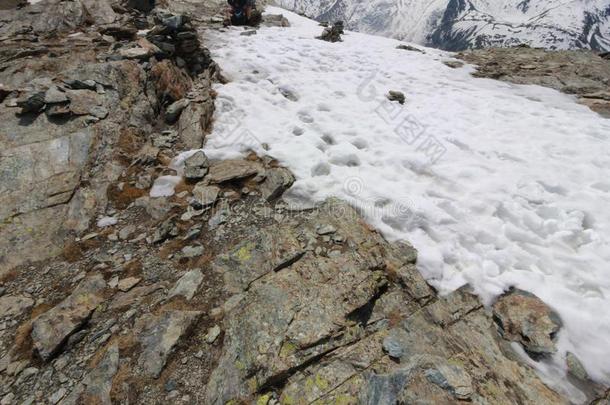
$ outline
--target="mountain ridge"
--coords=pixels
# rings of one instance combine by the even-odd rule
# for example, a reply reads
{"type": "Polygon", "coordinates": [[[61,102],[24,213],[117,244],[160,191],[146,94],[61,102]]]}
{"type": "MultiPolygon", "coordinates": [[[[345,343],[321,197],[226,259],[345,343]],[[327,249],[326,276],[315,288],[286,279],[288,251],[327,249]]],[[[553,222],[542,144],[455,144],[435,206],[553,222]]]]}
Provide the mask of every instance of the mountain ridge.
{"type": "Polygon", "coordinates": [[[368,3],[357,0],[276,0],[278,6],[303,14],[320,21],[344,20],[348,29],[414,42],[424,45],[451,51],[459,51],[472,48],[497,47],[509,47],[523,44],[550,49],[590,49],[598,51],[610,51],[610,6],[599,0],[560,1],[524,0],[512,0],[504,3],[479,0],[436,0],[429,2],[418,0],[404,0],[400,1],[374,0],[368,3]]]}

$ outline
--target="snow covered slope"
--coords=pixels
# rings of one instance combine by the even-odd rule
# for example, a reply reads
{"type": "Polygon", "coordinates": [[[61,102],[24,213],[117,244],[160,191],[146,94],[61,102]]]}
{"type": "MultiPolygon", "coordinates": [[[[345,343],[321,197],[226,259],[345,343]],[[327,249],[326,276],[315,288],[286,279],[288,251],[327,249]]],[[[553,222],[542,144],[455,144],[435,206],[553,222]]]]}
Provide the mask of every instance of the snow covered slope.
{"type": "MultiPolygon", "coordinates": [[[[217,118],[205,150],[211,158],[228,158],[246,154],[249,150],[278,159],[298,177],[289,197],[296,204],[315,204],[331,196],[343,197],[357,207],[387,238],[411,241],[420,252],[419,269],[432,284],[445,293],[469,282],[487,303],[512,286],[533,292],[558,312],[565,324],[558,337],[560,351],[555,357],[556,365],[564,365],[566,350],[575,353],[584,363],[591,377],[610,383],[610,347],[607,343],[610,327],[610,287],[610,154],[610,122],[575,102],[570,96],[536,86],[521,86],[470,76],[472,68],[451,69],[441,62],[451,55],[429,48],[425,54],[395,49],[399,41],[349,32],[342,43],[331,44],[313,38],[322,30],[312,21],[287,12],[292,28],[261,28],[255,36],[241,36],[242,29],[205,33],[229,83],[217,86],[217,118]],[[405,92],[407,100],[404,106],[388,102],[385,95],[390,89],[405,92]]],[[[158,193],[172,184],[158,184],[153,190],[158,193]]],[[[177,168],[190,152],[185,153],[173,165],[177,168]]]]}
{"type": "Polygon", "coordinates": [[[472,47],[509,46],[525,43],[533,46],[554,49],[581,49],[610,50],[610,3],[606,0],[275,0],[281,6],[319,20],[344,20],[348,28],[362,32],[386,36],[448,50],[461,50],[472,47]]]}

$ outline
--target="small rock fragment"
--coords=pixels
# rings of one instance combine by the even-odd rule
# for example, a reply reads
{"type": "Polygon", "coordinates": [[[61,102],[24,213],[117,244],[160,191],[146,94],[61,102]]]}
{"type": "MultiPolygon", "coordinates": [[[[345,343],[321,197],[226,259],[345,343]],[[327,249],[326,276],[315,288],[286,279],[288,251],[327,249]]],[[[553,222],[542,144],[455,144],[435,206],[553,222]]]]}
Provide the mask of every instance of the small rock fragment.
{"type": "Polygon", "coordinates": [[[323,33],[317,38],[325,41],[334,43],[342,41],[341,35],[345,34],[344,33],[344,23],[341,21],[337,21],[330,27],[324,28],[323,33]]]}
{"type": "Polygon", "coordinates": [[[185,165],[184,174],[187,179],[194,179],[194,180],[203,178],[208,173],[209,167],[209,162],[207,157],[203,151],[199,151],[194,154],[185,160],[185,165]]]}
{"type": "Polygon", "coordinates": [[[188,258],[192,258],[197,257],[203,255],[204,250],[203,246],[197,245],[193,245],[195,246],[188,246],[184,247],[181,251],[182,255],[182,257],[188,258]]]}
{"type": "Polygon", "coordinates": [[[165,120],[168,124],[172,124],[176,122],[184,109],[190,104],[190,100],[186,99],[182,99],[173,103],[166,109],[165,120]]]}
{"type": "Polygon", "coordinates": [[[45,99],[45,92],[40,92],[38,93],[25,95],[25,96],[17,100],[17,106],[21,108],[21,114],[31,113],[35,113],[39,112],[44,108],[45,104],[44,97],[45,99]]]}
{"type": "Polygon", "coordinates": [[[53,405],[57,404],[66,394],[66,389],[62,387],[56,391],[52,395],[48,397],[48,402],[53,405]]]}
{"type": "Polygon", "coordinates": [[[160,16],[160,21],[162,25],[168,28],[173,31],[177,31],[184,26],[184,24],[188,22],[188,18],[186,16],[178,14],[175,15],[170,13],[160,16]]]}
{"type": "Polygon", "coordinates": [[[399,91],[390,90],[387,96],[388,100],[392,101],[396,101],[400,104],[402,105],[405,103],[406,99],[405,94],[399,91]]]}
{"type": "Polygon", "coordinates": [[[212,184],[217,184],[244,179],[255,175],[262,171],[262,167],[259,163],[241,160],[225,160],[211,165],[207,180],[212,184]]]}
{"type": "Polygon", "coordinates": [[[455,69],[460,68],[464,66],[464,63],[459,61],[443,61],[443,65],[444,64],[449,67],[455,69]]]}
{"type": "Polygon", "coordinates": [[[175,221],[174,216],[166,220],[157,226],[154,232],[153,236],[151,240],[152,243],[160,243],[172,237],[177,235],[177,229],[175,225],[175,221]]]}
{"type": "Polygon", "coordinates": [[[472,384],[472,379],[468,373],[463,368],[456,365],[452,365],[447,363],[440,362],[436,366],[425,371],[425,374],[428,380],[434,384],[450,392],[457,400],[469,400],[474,391],[472,384]]]}
{"type": "Polygon", "coordinates": [[[116,225],[118,222],[117,218],[111,217],[101,217],[97,222],[97,227],[102,228],[116,225]]]}
{"type": "Polygon", "coordinates": [[[94,91],[88,90],[67,90],[66,95],[70,101],[69,107],[72,113],[76,115],[92,115],[99,118],[105,118],[108,109],[102,108],[102,97],[94,91]]]}
{"type": "Polygon", "coordinates": [[[10,392],[4,396],[0,401],[0,405],[10,405],[15,397],[15,394],[11,392],[10,392]]]}
{"type": "Polygon", "coordinates": [[[82,382],[77,385],[66,398],[61,401],[61,405],[74,405],[82,403],[101,404],[112,404],[110,394],[112,387],[112,381],[118,370],[119,362],[119,345],[115,343],[108,348],[98,366],[86,375],[82,382]]]}
{"type": "Polygon", "coordinates": [[[119,281],[119,276],[115,276],[108,281],[108,286],[113,289],[116,288],[117,288],[119,281]]]}
{"type": "Polygon", "coordinates": [[[333,234],[337,232],[337,229],[333,226],[328,224],[326,225],[320,226],[316,231],[318,235],[328,235],[333,234]]]}
{"type": "Polygon", "coordinates": [[[190,271],[185,274],[177,281],[175,285],[169,293],[167,298],[171,298],[177,296],[181,296],[185,297],[187,301],[190,301],[193,297],[200,285],[203,280],[203,273],[199,269],[195,269],[190,271]]]}
{"type": "Polygon", "coordinates": [[[207,186],[200,183],[195,186],[193,190],[193,204],[203,208],[214,205],[218,198],[220,192],[220,188],[213,186],[207,186]]]}
{"type": "Polygon", "coordinates": [[[0,360],[0,373],[4,372],[7,368],[9,365],[11,361],[11,358],[9,354],[8,353],[1,357],[0,360]]]}
{"type": "Polygon", "coordinates": [[[568,368],[568,372],[573,376],[580,380],[584,381],[588,379],[588,374],[586,370],[578,358],[571,352],[566,352],[566,363],[568,368]]]}
{"type": "Polygon", "coordinates": [[[154,147],[165,149],[170,148],[174,145],[177,140],[178,136],[177,132],[171,131],[165,131],[160,134],[152,134],[152,143],[154,147]]]}
{"type": "Polygon", "coordinates": [[[415,47],[408,45],[402,44],[398,46],[397,45],[397,49],[411,51],[422,53],[426,53],[425,52],[415,47]]]}
{"type": "Polygon", "coordinates": [[[121,291],[126,292],[130,290],[138,284],[141,280],[140,278],[133,277],[129,277],[119,281],[118,285],[118,289],[121,291]]]}
{"type": "MultiPolygon", "coordinates": [[[[136,28],[120,24],[114,24],[103,27],[100,31],[100,33],[110,36],[118,40],[132,40],[136,35],[138,30],[136,28]]],[[[140,1],[132,0],[132,2],[137,3],[144,3],[144,1],[138,0],[140,1]]]]}
{"type": "Polygon", "coordinates": [[[22,371],[26,368],[30,361],[26,360],[19,360],[11,363],[7,366],[6,371],[7,375],[12,376],[18,375],[22,371]]]}
{"type": "Polygon", "coordinates": [[[208,344],[213,344],[221,334],[221,330],[219,326],[215,324],[215,326],[209,329],[207,335],[206,333],[205,339],[208,344]]]}
{"type": "Polygon", "coordinates": [[[47,104],[57,104],[64,103],[69,101],[67,96],[65,92],[59,90],[59,88],[55,86],[52,86],[45,92],[44,101],[47,104]]]}
{"type": "Polygon", "coordinates": [[[55,105],[47,106],[46,112],[47,116],[52,117],[60,117],[65,116],[71,114],[71,111],[69,105],[62,105],[59,104],[55,105]]]}
{"type": "Polygon", "coordinates": [[[211,231],[217,228],[221,225],[226,223],[230,215],[230,211],[227,207],[223,206],[223,207],[217,210],[214,214],[208,221],[208,226],[211,231]]]}
{"type": "Polygon", "coordinates": [[[392,336],[390,335],[383,340],[383,350],[392,358],[396,359],[400,359],[404,354],[404,350],[402,344],[392,336]]]}
{"type": "Polygon", "coordinates": [[[127,240],[136,230],[136,226],[134,225],[128,225],[120,230],[118,235],[121,240],[127,240]]]}
{"type": "Polygon", "coordinates": [[[71,79],[67,79],[62,81],[71,89],[76,90],[96,90],[97,84],[94,80],[85,80],[71,79]]]}

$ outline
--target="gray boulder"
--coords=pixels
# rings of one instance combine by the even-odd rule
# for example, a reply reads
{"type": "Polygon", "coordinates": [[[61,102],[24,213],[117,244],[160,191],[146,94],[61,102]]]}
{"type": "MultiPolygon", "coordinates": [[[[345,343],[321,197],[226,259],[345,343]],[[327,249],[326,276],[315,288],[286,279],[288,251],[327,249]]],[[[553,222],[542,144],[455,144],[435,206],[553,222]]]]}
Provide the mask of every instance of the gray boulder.
{"type": "Polygon", "coordinates": [[[101,275],[95,275],[83,280],[70,295],[56,306],[38,317],[33,322],[31,335],[35,349],[41,358],[46,361],[52,358],[71,335],[83,327],[87,322],[98,305],[104,301],[103,292],[107,284],[101,275]]]}
{"type": "Polygon", "coordinates": [[[168,124],[172,124],[176,122],[183,110],[190,104],[190,100],[186,99],[182,99],[175,102],[168,106],[166,112],[165,116],[165,120],[168,124]]]}
{"type": "Polygon", "coordinates": [[[289,170],[284,168],[274,168],[266,171],[265,173],[266,177],[264,182],[260,186],[260,190],[263,197],[268,201],[272,201],[280,197],[288,189],[294,184],[295,178],[289,170]]]}
{"type": "Polygon", "coordinates": [[[206,100],[205,102],[199,103],[192,102],[182,110],[178,123],[178,134],[180,139],[187,149],[197,149],[202,148],[206,132],[211,124],[212,116],[214,109],[214,103],[210,100],[206,100]]]}
{"type": "Polygon", "coordinates": [[[207,157],[203,151],[198,151],[185,160],[184,165],[184,174],[186,178],[190,180],[194,180],[201,179],[205,177],[209,170],[210,164],[207,157]]]}
{"type": "Polygon", "coordinates": [[[208,186],[204,184],[200,183],[195,186],[193,190],[193,200],[192,204],[202,207],[208,207],[214,205],[218,199],[220,191],[220,188],[215,186],[208,186]]]}
{"type": "Polygon", "coordinates": [[[197,291],[203,280],[203,274],[200,269],[196,269],[190,271],[186,273],[179,279],[171,290],[168,294],[168,299],[176,296],[180,296],[184,297],[187,301],[191,300],[197,291]]]}
{"type": "Polygon", "coordinates": [[[157,316],[151,315],[146,315],[139,319],[136,324],[136,329],[139,341],[142,347],[142,351],[137,362],[143,370],[145,374],[155,378],[158,378],[164,367],[170,354],[182,336],[201,314],[201,312],[193,311],[166,311],[157,316]]]}
{"type": "Polygon", "coordinates": [[[210,184],[218,184],[240,180],[257,175],[258,174],[264,172],[263,166],[257,162],[242,160],[223,160],[225,161],[216,162],[211,165],[209,173],[206,179],[210,184]]]}
{"type": "Polygon", "coordinates": [[[503,337],[508,340],[520,343],[529,354],[535,358],[551,355],[557,351],[555,337],[561,326],[561,322],[558,316],[541,300],[530,293],[517,289],[513,289],[498,299],[493,306],[493,314],[503,337]]]}

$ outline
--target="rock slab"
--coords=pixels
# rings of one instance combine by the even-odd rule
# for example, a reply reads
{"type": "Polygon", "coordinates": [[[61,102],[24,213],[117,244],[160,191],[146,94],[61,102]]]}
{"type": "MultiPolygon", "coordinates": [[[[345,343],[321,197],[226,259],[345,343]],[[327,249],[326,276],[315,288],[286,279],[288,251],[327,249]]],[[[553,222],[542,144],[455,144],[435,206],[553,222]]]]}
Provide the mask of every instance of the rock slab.
{"type": "Polygon", "coordinates": [[[146,315],[137,321],[136,328],[138,330],[139,341],[142,347],[142,352],[139,357],[138,363],[143,370],[145,374],[155,378],[159,377],[166,363],[169,356],[176,345],[188,329],[200,316],[202,312],[194,311],[166,311],[157,316],[151,315],[146,315]]]}
{"type": "Polygon", "coordinates": [[[104,279],[101,275],[96,275],[83,280],[73,292],[57,306],[39,316],[34,320],[31,334],[34,345],[40,357],[46,361],[50,360],[60,349],[67,339],[85,325],[98,305],[104,301],[102,294],[106,286],[104,279]]]}

